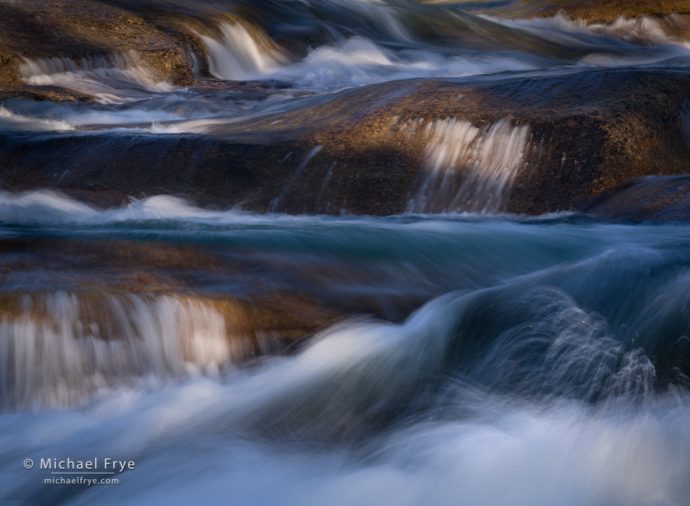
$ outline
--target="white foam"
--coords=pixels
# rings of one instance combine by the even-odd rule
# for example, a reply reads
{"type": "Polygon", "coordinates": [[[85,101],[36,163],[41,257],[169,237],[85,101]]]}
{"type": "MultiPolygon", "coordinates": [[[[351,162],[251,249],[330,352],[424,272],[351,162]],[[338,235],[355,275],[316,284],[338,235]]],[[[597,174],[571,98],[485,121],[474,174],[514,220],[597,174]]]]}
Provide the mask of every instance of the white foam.
{"type": "Polygon", "coordinates": [[[107,210],[99,210],[54,191],[45,190],[16,194],[0,192],[0,222],[19,224],[44,224],[75,223],[91,224],[124,221],[139,221],[165,219],[212,219],[226,214],[207,211],[194,207],[182,199],[169,196],[156,196],[141,200],[135,200],[125,207],[107,210]]]}
{"type": "MultiPolygon", "coordinates": [[[[139,200],[133,199],[123,207],[107,209],[97,209],[58,192],[49,189],[20,193],[0,192],[0,223],[18,225],[103,225],[130,222],[163,221],[175,221],[213,225],[244,223],[309,223],[315,220],[310,216],[297,216],[274,214],[251,214],[237,209],[219,210],[211,210],[200,208],[178,197],[163,195],[154,196],[139,200]]],[[[327,220],[336,221],[333,217],[327,220]]]]}
{"type": "Polygon", "coordinates": [[[520,71],[531,70],[538,67],[529,59],[521,60],[512,56],[487,53],[474,53],[463,56],[446,56],[426,50],[393,51],[382,47],[370,40],[362,37],[353,37],[335,46],[322,46],[311,51],[302,61],[290,66],[281,67],[270,77],[294,82],[301,87],[323,90],[333,90],[373,83],[403,79],[427,77],[456,77],[489,74],[511,71],[520,71]]]}
{"type": "MultiPolygon", "coordinates": [[[[217,40],[208,36],[201,36],[208,51],[210,72],[216,77],[226,79],[247,79],[270,78],[290,81],[300,87],[319,90],[332,90],[392,80],[429,77],[459,77],[563,66],[563,61],[524,52],[511,51],[509,47],[502,51],[474,51],[459,46],[455,54],[434,50],[433,46],[414,39],[399,20],[397,10],[384,3],[359,1],[352,4],[352,8],[361,10],[362,14],[376,21],[400,46],[393,49],[359,34],[332,44],[313,48],[301,61],[290,64],[266,35],[256,29],[249,30],[238,22],[221,24],[222,39],[217,40]]],[[[687,42],[666,34],[661,22],[653,18],[619,19],[611,24],[587,24],[558,15],[552,18],[525,20],[508,20],[484,16],[490,22],[525,33],[543,40],[586,53],[578,63],[596,66],[614,66],[653,62],[677,56],[688,55],[687,42]],[[651,52],[638,44],[651,47],[651,52]]]]}
{"type": "Polygon", "coordinates": [[[16,456],[116,454],[137,461],[136,471],[122,476],[118,487],[92,487],[70,497],[71,504],[179,504],[228,496],[243,504],[457,504],[460,494],[464,503],[503,506],[614,506],[683,505],[690,492],[690,437],[688,397],[660,398],[647,405],[590,407],[566,400],[532,404],[457,385],[455,402],[449,405],[462,415],[428,412],[430,419],[413,419],[397,429],[362,441],[353,452],[333,444],[321,445],[318,452],[306,444],[291,446],[257,436],[256,428],[275,427],[290,435],[306,429],[344,432],[361,424],[364,431],[372,430],[367,420],[383,408],[396,405],[438,368],[453,335],[453,317],[460,308],[452,297],[430,303],[404,325],[358,322],[338,326],[322,334],[316,343],[295,357],[267,362],[258,370],[239,373],[224,383],[198,381],[154,393],[112,398],[82,412],[5,416],[0,419],[0,442],[6,453],[0,489],[16,499],[34,491],[35,475],[19,469],[16,456]]]}
{"type": "MultiPolygon", "coordinates": [[[[363,36],[364,30],[341,33],[330,44],[312,48],[300,61],[294,61],[258,27],[237,19],[221,22],[215,34],[197,34],[206,49],[210,73],[217,78],[233,80],[276,79],[294,84],[299,95],[303,90],[327,92],[369,84],[409,78],[457,77],[583,66],[622,66],[636,64],[660,63],[673,57],[690,57],[690,42],[681,38],[689,23],[678,15],[660,19],[647,17],[633,19],[621,18],[610,24],[588,24],[560,15],[545,19],[513,20],[485,17],[478,25],[489,23],[501,26],[485,26],[486,34],[472,32],[474,37],[485,37],[487,45],[496,44],[496,50],[476,50],[465,44],[460,36],[442,45],[425,40],[404,22],[408,18],[404,6],[374,1],[341,2],[341,9],[347,7],[359,11],[382,36],[374,39],[363,36]],[[508,30],[534,39],[536,51],[520,51],[506,45],[502,38],[508,30]]],[[[158,79],[135,50],[103,57],[86,58],[77,61],[66,58],[26,59],[20,69],[22,79],[28,84],[62,86],[93,96],[104,105],[137,102],[131,110],[109,106],[87,111],[85,106],[57,108],[49,115],[18,110],[11,122],[4,113],[4,123],[11,123],[12,128],[59,131],[74,128],[126,128],[160,134],[195,133],[213,133],[215,125],[241,120],[248,111],[254,113],[272,108],[271,101],[286,103],[294,94],[274,93],[268,101],[242,98],[230,105],[193,91],[201,107],[185,106],[187,90],[160,96],[178,89],[158,79]],[[153,99],[168,102],[162,105],[152,103],[153,99]]],[[[467,23],[479,23],[476,19],[449,20],[448,31],[457,22],[458,35],[465,32],[467,23]]]]}
{"type": "Polygon", "coordinates": [[[601,33],[628,41],[652,44],[671,44],[680,42],[666,33],[659,19],[645,16],[634,18],[619,17],[613,23],[607,24],[596,23],[590,24],[580,20],[574,22],[579,26],[597,33],[601,33]]]}

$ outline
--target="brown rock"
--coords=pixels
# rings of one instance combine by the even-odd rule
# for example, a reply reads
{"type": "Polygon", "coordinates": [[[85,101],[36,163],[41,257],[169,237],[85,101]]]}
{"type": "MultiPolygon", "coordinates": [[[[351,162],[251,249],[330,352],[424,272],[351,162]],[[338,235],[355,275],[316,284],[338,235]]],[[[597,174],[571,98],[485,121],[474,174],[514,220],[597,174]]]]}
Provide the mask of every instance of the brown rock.
{"type": "Polygon", "coordinates": [[[165,193],[187,197],[206,206],[228,207],[236,204],[255,211],[277,210],[298,213],[394,214],[404,211],[409,197],[421,185],[426,138],[423,127],[410,132],[403,125],[415,121],[422,125],[439,118],[458,118],[483,127],[504,118],[515,125],[530,124],[532,149],[527,169],[520,171],[505,206],[508,211],[532,214],[579,208],[595,196],[630,179],[647,175],[690,173],[690,154],[684,132],[684,113],[690,89],[690,76],[681,70],[602,69],[548,77],[534,76],[438,81],[422,80],[384,83],[308,100],[303,107],[281,114],[248,121],[214,126],[210,135],[148,135],[135,134],[4,136],[0,141],[0,157],[4,167],[0,175],[0,187],[14,191],[51,187],[105,206],[134,197],[165,193]]]}
{"type": "Polygon", "coordinates": [[[621,17],[633,18],[641,16],[647,16],[660,17],[672,14],[690,14],[690,4],[685,0],[552,0],[548,1],[536,0],[520,0],[488,11],[511,17],[550,17],[562,13],[573,19],[584,20],[591,23],[610,23],[621,17]]]}
{"type": "Polygon", "coordinates": [[[65,57],[77,60],[86,57],[98,57],[131,50],[137,50],[143,59],[156,73],[160,79],[182,85],[192,83],[192,63],[185,44],[171,33],[160,29],[137,14],[109,3],[96,0],[86,0],[77,2],[64,0],[38,0],[30,2],[4,1],[0,2],[0,87],[20,86],[19,66],[22,57],[34,58],[65,57]]]}

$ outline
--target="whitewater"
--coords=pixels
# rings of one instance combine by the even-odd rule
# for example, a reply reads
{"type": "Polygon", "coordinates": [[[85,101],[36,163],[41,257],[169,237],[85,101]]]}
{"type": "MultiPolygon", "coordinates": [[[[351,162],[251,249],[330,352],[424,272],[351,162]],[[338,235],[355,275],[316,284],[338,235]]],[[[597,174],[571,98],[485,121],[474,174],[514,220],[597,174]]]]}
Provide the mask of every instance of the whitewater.
{"type": "MultiPolygon", "coordinates": [[[[340,298],[371,296],[382,306],[400,304],[404,298],[428,299],[408,317],[386,321],[371,313],[343,319],[303,341],[293,352],[255,355],[231,328],[234,313],[224,313],[217,301],[251,287],[219,281],[207,299],[193,298],[203,287],[182,293],[120,293],[112,278],[132,267],[102,260],[100,270],[86,274],[99,293],[82,289],[49,290],[75,267],[48,266],[23,258],[23,278],[4,277],[3,285],[25,293],[19,308],[4,307],[0,325],[2,357],[2,502],[89,504],[184,504],[201,496],[210,502],[220,495],[237,502],[296,504],[404,503],[529,505],[564,504],[627,505],[686,504],[690,466],[688,415],[688,254],[690,235],[685,226],[601,223],[573,214],[528,218],[478,215],[405,215],[383,218],[254,215],[239,211],[208,211],[171,197],[159,196],[113,211],[99,211],[56,194],[2,195],[3,239],[95,242],[114,249],[132,239],[154,249],[173,243],[224,256],[239,248],[259,271],[275,264],[288,276],[307,275],[316,268],[330,273],[303,286],[307,290],[325,289],[340,298]],[[37,474],[17,467],[23,458],[109,456],[136,460],[137,468],[122,475],[118,487],[36,488],[37,474]]],[[[185,270],[199,275],[205,268],[191,264],[185,270]]],[[[3,263],[19,261],[12,254],[3,256],[3,263]]]]}
{"type": "MultiPolygon", "coordinates": [[[[509,214],[507,205],[522,179],[540,166],[548,150],[531,122],[502,109],[497,117],[397,117],[387,125],[397,146],[420,145],[419,174],[396,215],[364,216],[320,202],[334,183],[335,160],[310,180],[310,170],[339,146],[336,138],[296,147],[271,162],[291,167],[260,213],[233,186],[216,205],[152,186],[132,195],[87,199],[108,192],[108,183],[79,192],[53,188],[0,190],[0,505],[179,505],[198,504],[557,506],[690,506],[690,229],[686,223],[609,220],[569,209],[538,216],[509,214]],[[118,484],[96,485],[46,483],[56,475],[40,466],[42,459],[106,459],[136,463],[109,476],[118,484]],[[312,196],[329,214],[289,213],[292,195],[307,182],[319,190],[312,196]]],[[[91,57],[22,58],[18,77],[24,85],[43,90],[68,90],[77,100],[53,101],[14,96],[0,102],[0,140],[23,154],[35,143],[100,138],[109,149],[172,138],[182,141],[232,138],[254,154],[258,132],[279,140],[285,129],[318,129],[322,123],[291,125],[291,115],[388,82],[413,87],[429,82],[494,83],[518,77],[568,77],[613,69],[648,69],[684,73],[690,63],[690,26],[684,16],[622,18],[610,23],[587,23],[561,14],[543,19],[502,18],[492,4],[478,11],[448,2],[310,0],[208,3],[184,26],[195,63],[195,83],[184,87],[161,80],[140,51],[118,51],[91,57]]],[[[77,162],[54,171],[57,182],[84,167],[79,157],[98,143],[69,147],[77,162]]],[[[151,2],[150,6],[185,10],[188,2],[151,2]]]]}

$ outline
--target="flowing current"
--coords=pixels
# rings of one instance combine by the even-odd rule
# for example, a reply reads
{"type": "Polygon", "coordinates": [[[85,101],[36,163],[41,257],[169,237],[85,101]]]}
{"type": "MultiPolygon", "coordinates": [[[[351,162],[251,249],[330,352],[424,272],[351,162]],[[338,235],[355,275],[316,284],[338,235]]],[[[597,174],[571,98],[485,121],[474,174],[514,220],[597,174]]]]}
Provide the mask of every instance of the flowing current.
{"type": "MultiPolygon", "coordinates": [[[[313,134],[314,143],[293,142],[269,169],[286,168],[279,186],[266,171],[266,213],[248,212],[232,189],[217,206],[202,207],[173,195],[156,195],[98,209],[50,188],[26,193],[0,191],[0,505],[182,505],[193,504],[560,506],[690,506],[690,229],[687,225],[610,222],[571,212],[529,218],[506,214],[508,200],[548,152],[538,127],[502,108],[498,117],[464,116],[460,109],[446,116],[396,117],[386,141],[419,154],[414,182],[393,216],[355,216],[327,201],[330,190],[352,184],[331,159],[338,142],[313,134]],[[42,461],[106,459],[133,461],[133,467],[107,476],[118,484],[68,484],[42,461]],[[331,215],[288,215],[301,188],[316,188],[313,198],[331,215]]],[[[119,7],[166,14],[186,42],[195,80],[187,87],[165,81],[146,52],[100,49],[90,57],[22,55],[17,76],[30,92],[62,93],[69,99],[52,101],[16,96],[0,102],[0,143],[26,155],[33,140],[66,147],[72,163],[56,168],[55,181],[68,181],[100,146],[111,148],[172,139],[201,143],[228,140],[243,143],[250,158],[261,134],[281,142],[284,133],[344,125],[361,111],[330,111],[330,105],[354,90],[369,92],[379,85],[422,86],[428,82],[493,83],[521,76],[567,76],[606,69],[651,68],[672,72],[690,65],[690,24],[686,16],[621,18],[611,23],[589,23],[561,15],[537,20],[504,15],[512,2],[415,2],[408,0],[250,0],[120,2],[119,7]],[[316,109],[323,115],[300,123],[290,113],[316,109]]],[[[162,165],[193,150],[182,143],[154,161],[162,165]]],[[[683,109],[678,143],[690,140],[690,115],[683,109]]],[[[106,195],[108,188],[90,187],[73,197],[106,195]]],[[[111,162],[106,169],[116,176],[122,168],[111,162]]],[[[365,125],[374,138],[380,125],[365,125]]]]}
{"type": "Polygon", "coordinates": [[[18,98],[7,100],[0,110],[0,127],[23,130],[45,130],[49,124],[62,131],[111,131],[115,128],[156,133],[211,133],[221,125],[303,105],[305,101],[363,85],[406,79],[437,78],[469,79],[484,76],[506,77],[520,73],[560,73],[601,68],[637,66],[679,67],[690,58],[690,25],[685,17],[619,19],[611,24],[590,24],[561,15],[544,19],[506,19],[492,3],[426,3],[409,1],[323,0],[276,2],[272,0],[201,2],[197,5],[157,0],[148,3],[177,16],[195,15],[179,22],[191,42],[188,49],[198,79],[236,83],[217,92],[207,86],[182,87],[163,81],[144,54],[136,51],[115,51],[83,58],[23,56],[18,75],[25,84],[40,87],[60,87],[94,100],[90,102],[39,104],[18,98]],[[247,81],[261,84],[262,93],[236,86],[247,81]]]}
{"type": "MultiPolygon", "coordinates": [[[[589,23],[560,14],[539,20],[505,17],[501,5],[354,0],[349,2],[331,0],[243,2],[238,1],[190,3],[151,0],[150,5],[174,17],[176,29],[186,33],[186,50],[193,64],[194,84],[185,87],[166,82],[145,51],[107,51],[84,57],[21,55],[18,76],[27,87],[70,93],[73,100],[39,101],[14,96],[0,103],[0,132],[42,132],[64,137],[124,134],[163,136],[197,135],[242,138],[249,132],[293,127],[293,132],[307,129],[307,125],[286,122],[281,115],[307,110],[366,86],[396,81],[451,80],[472,85],[482,79],[496,82],[522,76],[561,77],[603,69],[641,67],[672,69],[686,68],[690,59],[690,23],[687,16],[620,18],[610,24],[589,23]]],[[[484,120],[463,118],[460,110],[456,117],[422,118],[408,141],[425,144],[417,164],[423,174],[396,212],[503,212],[517,180],[539,166],[540,140],[527,121],[517,123],[509,116],[489,124],[484,120]]],[[[285,188],[276,191],[269,209],[281,212],[285,196],[298,181],[288,178],[285,188]]],[[[329,185],[332,169],[324,168],[323,190],[329,185]]],[[[316,210],[334,212],[325,203],[316,210]]],[[[230,204],[242,204],[229,198],[230,204]]]]}
{"type": "Polygon", "coordinates": [[[689,324],[690,234],[686,226],[606,224],[575,215],[523,219],[474,215],[408,215],[380,218],[262,215],[201,209],[172,197],[158,196],[111,211],[99,211],[54,193],[2,194],[3,268],[0,326],[2,417],[1,502],[9,504],[178,504],[227,496],[240,503],[279,504],[409,504],[584,505],[687,505],[690,467],[689,324]],[[134,459],[137,468],[120,475],[117,487],[41,486],[45,472],[21,468],[22,458],[88,458],[95,456],[134,459]],[[298,319],[316,320],[319,304],[327,316],[315,331],[298,319]]]}

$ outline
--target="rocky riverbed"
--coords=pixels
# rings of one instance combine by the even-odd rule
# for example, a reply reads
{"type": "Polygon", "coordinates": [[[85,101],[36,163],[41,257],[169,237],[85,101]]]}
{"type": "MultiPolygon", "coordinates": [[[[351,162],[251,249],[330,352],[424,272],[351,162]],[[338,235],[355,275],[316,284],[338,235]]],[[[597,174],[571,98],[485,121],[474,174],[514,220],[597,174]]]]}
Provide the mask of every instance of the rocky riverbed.
{"type": "MultiPolygon", "coordinates": [[[[439,4],[361,5],[359,17],[336,3],[289,4],[284,13],[272,1],[259,4],[200,2],[193,6],[177,2],[3,2],[1,93],[5,98],[0,120],[19,130],[0,139],[0,157],[4,162],[0,185],[10,191],[52,188],[103,207],[166,192],[206,205],[304,213],[396,214],[410,209],[425,210],[421,200],[435,199],[434,211],[476,210],[475,197],[457,198],[465,177],[460,170],[444,196],[419,194],[435,185],[427,179],[433,142],[427,131],[454,120],[491,136],[492,127],[502,122],[529,132],[516,152],[498,156],[521,158],[493,210],[531,214],[582,209],[590,199],[640,176],[682,174],[688,170],[686,38],[690,24],[676,2],[602,3],[514,3],[497,9],[439,4]],[[409,53],[418,46],[438,60],[424,64],[409,53]],[[322,26],[316,18],[339,14],[346,14],[322,26]],[[546,18],[513,20],[518,15],[546,18]],[[357,60],[348,71],[347,55],[357,60]],[[455,47],[460,56],[451,56],[448,47],[455,47]]],[[[443,142],[469,142],[453,165],[473,164],[462,158],[481,144],[471,139],[447,139],[443,142]]],[[[478,170],[504,170],[483,159],[478,170]]]]}
{"type": "Polygon", "coordinates": [[[507,506],[688,506],[690,466],[690,291],[690,5],[687,1],[139,0],[0,0],[0,503],[16,505],[157,504],[459,504],[507,506]],[[107,459],[129,463],[125,469],[98,468],[107,459]]]}

